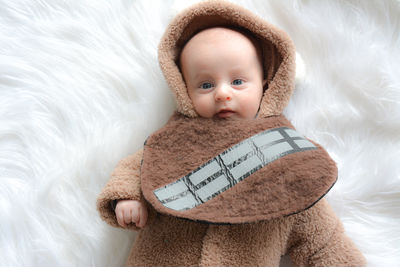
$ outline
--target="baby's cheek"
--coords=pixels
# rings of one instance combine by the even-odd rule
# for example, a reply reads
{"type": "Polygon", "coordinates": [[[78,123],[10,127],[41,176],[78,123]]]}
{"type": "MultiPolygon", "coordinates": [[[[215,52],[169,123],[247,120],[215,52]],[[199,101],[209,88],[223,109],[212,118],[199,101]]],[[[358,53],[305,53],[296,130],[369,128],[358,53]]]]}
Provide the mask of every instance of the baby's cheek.
{"type": "Polygon", "coordinates": [[[246,118],[250,119],[255,117],[259,108],[260,102],[259,98],[249,98],[245,100],[244,100],[242,104],[242,110],[245,117],[246,118]]]}
{"type": "Polygon", "coordinates": [[[193,102],[196,112],[202,117],[204,117],[209,118],[213,116],[214,109],[212,108],[212,104],[210,99],[206,95],[204,96],[200,96],[195,98],[193,102]]]}

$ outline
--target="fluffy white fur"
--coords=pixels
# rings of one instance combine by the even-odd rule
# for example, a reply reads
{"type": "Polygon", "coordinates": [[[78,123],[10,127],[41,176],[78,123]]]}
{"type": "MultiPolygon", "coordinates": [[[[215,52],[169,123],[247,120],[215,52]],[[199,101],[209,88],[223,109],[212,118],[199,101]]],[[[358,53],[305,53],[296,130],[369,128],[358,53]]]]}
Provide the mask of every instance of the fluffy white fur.
{"type": "MultiPolygon", "coordinates": [[[[123,266],[135,233],[113,228],[101,221],[95,208],[95,200],[118,160],[138,149],[148,135],[162,125],[174,110],[174,102],[157,64],[157,44],[170,19],[183,8],[197,1],[170,1],[78,0],[62,1],[0,0],[0,212],[0,266],[123,266]]],[[[295,93],[285,113],[301,133],[322,144],[338,163],[340,179],[327,197],[344,224],[347,233],[356,243],[368,260],[368,266],[399,266],[400,258],[400,36],[400,1],[389,1],[249,1],[233,1],[244,6],[287,31],[293,39],[307,71],[299,76],[295,93]]],[[[291,266],[286,257],[282,266],[291,266]]]]}

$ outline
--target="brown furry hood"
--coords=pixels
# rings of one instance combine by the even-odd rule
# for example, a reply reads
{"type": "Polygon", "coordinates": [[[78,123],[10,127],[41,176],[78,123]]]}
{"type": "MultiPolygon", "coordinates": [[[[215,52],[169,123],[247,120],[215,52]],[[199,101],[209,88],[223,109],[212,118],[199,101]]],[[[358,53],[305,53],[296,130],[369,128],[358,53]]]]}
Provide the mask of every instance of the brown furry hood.
{"type": "Polygon", "coordinates": [[[213,0],[199,3],[188,8],[177,15],[167,28],[160,42],[158,54],[160,66],[170,88],[174,93],[177,104],[177,111],[189,117],[198,117],[198,116],[188,95],[186,86],[181,73],[177,64],[181,50],[189,39],[201,30],[212,27],[218,26],[233,27],[249,31],[260,42],[262,49],[264,76],[267,80],[267,86],[262,99],[259,112],[257,117],[267,117],[273,115],[280,115],[287,104],[294,88],[295,72],[295,49],[292,41],[286,33],[245,9],[237,5],[223,1],[217,1],[213,0]]]}

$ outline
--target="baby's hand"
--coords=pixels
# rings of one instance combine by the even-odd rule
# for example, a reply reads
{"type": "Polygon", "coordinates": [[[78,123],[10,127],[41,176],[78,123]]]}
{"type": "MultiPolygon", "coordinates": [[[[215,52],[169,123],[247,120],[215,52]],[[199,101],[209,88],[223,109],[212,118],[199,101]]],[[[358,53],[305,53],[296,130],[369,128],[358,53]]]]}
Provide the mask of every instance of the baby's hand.
{"type": "Polygon", "coordinates": [[[119,200],[116,206],[115,211],[118,223],[123,227],[126,228],[129,223],[135,223],[137,227],[141,228],[145,226],[147,220],[148,214],[146,206],[142,202],[134,200],[119,200]]]}

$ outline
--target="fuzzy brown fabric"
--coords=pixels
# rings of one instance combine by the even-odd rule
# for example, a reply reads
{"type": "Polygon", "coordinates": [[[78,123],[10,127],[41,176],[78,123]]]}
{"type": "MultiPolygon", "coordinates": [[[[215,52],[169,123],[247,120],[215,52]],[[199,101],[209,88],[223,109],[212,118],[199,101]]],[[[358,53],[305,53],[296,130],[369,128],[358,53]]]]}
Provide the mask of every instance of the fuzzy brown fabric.
{"type": "Polygon", "coordinates": [[[350,267],[365,266],[365,260],[352,241],[345,236],[342,225],[325,200],[323,199],[311,208],[301,213],[283,218],[279,218],[255,223],[228,225],[210,225],[197,223],[189,220],[184,220],[158,213],[157,219],[140,231],[130,253],[126,266],[135,267],[162,266],[191,266],[208,267],[221,266],[232,267],[255,266],[278,266],[282,255],[289,254],[295,267],[312,266],[335,266],[350,267]]]}
{"type": "Polygon", "coordinates": [[[243,29],[249,32],[260,41],[263,52],[263,57],[264,75],[267,80],[268,88],[265,92],[260,106],[259,117],[267,117],[273,115],[280,115],[287,104],[294,88],[295,72],[295,49],[293,43],[287,34],[283,31],[265,21],[242,7],[223,1],[204,1],[187,9],[177,16],[172,21],[163,36],[159,46],[159,51],[158,55],[160,66],[167,81],[176,98],[177,106],[177,110],[181,113],[190,117],[196,117],[198,116],[194,109],[192,102],[188,96],[187,89],[177,63],[180,52],[186,42],[196,33],[205,28],[218,26],[233,27],[243,29]]]}
{"type": "MultiPolygon", "coordinates": [[[[210,225],[156,213],[153,208],[149,206],[149,220],[147,224],[139,233],[132,247],[126,265],[131,267],[166,266],[197,266],[201,267],[226,266],[234,267],[251,266],[278,266],[282,255],[289,254],[295,266],[366,266],[365,260],[352,241],[346,236],[342,225],[329,206],[324,198],[308,210],[287,217],[247,224],[225,225],[210,225]]],[[[119,227],[114,214],[110,209],[109,202],[113,199],[118,199],[129,183],[131,199],[140,200],[140,183],[137,171],[140,166],[139,156],[141,152],[130,156],[121,161],[98,199],[98,209],[103,219],[112,226],[119,227]],[[134,175],[125,176],[128,171],[134,171],[134,175]]],[[[130,230],[139,230],[134,225],[130,224],[130,230]]]]}
{"type": "Polygon", "coordinates": [[[167,124],[147,139],[144,149],[141,177],[142,189],[144,196],[158,212],[188,219],[220,223],[240,223],[271,219],[299,212],[308,208],[325,195],[335,182],[337,177],[337,169],[335,163],[329,156],[324,149],[315,143],[318,149],[289,154],[265,166],[223,193],[196,207],[185,211],[178,211],[166,208],[156,197],[152,191],[175,181],[189,173],[235,144],[264,130],[285,126],[294,129],[290,123],[283,115],[247,120],[232,120],[196,118],[188,118],[179,113],[175,113],[167,124]]]}

